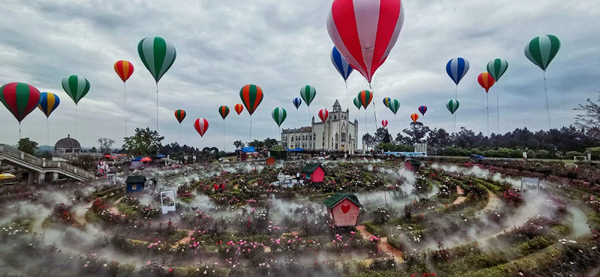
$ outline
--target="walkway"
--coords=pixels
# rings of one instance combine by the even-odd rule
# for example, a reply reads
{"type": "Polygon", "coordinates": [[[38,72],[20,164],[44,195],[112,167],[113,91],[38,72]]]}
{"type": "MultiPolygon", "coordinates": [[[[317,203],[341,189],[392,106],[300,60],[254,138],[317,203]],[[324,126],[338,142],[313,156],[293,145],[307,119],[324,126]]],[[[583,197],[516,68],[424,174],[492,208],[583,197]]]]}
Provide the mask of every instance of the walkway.
{"type": "Polygon", "coordinates": [[[456,205],[463,203],[466,199],[466,196],[464,196],[464,190],[459,186],[457,186],[457,192],[458,196],[456,200],[451,204],[456,205]]]}
{"type": "MultiPolygon", "coordinates": [[[[384,253],[390,255],[392,255],[394,259],[397,263],[404,263],[402,252],[394,248],[390,245],[387,242],[387,237],[381,237],[378,245],[378,249],[384,253]]],[[[356,226],[356,228],[364,239],[368,240],[372,238],[374,235],[370,233],[365,229],[364,225],[358,225],[360,226],[356,226]]]]}
{"type": "Polygon", "coordinates": [[[494,210],[499,205],[501,201],[499,197],[493,192],[488,189],[487,191],[488,195],[488,201],[487,205],[483,209],[478,212],[478,215],[483,214],[490,211],[494,210]]]}

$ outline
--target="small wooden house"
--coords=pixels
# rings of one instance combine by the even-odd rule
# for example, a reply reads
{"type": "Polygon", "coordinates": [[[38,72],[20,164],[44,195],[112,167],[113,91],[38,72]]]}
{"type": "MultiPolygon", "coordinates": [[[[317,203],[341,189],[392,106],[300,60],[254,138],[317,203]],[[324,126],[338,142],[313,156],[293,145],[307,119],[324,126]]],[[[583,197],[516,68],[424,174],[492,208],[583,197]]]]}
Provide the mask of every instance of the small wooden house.
{"type": "Polygon", "coordinates": [[[275,158],[272,156],[266,159],[266,165],[274,165],[275,163],[275,158]]]}
{"type": "Polygon", "coordinates": [[[324,181],[325,169],[319,164],[306,164],[302,170],[304,180],[312,182],[322,182],[324,181]]]}
{"type": "Polygon", "coordinates": [[[358,222],[358,216],[361,208],[363,207],[358,200],[355,194],[336,193],[324,201],[324,203],[327,207],[329,217],[333,220],[336,227],[341,227],[356,226],[358,222]]]}
{"type": "Polygon", "coordinates": [[[133,192],[142,191],[144,188],[146,180],[146,176],[134,175],[132,176],[128,176],[126,180],[127,192],[133,192]]]}
{"type": "Polygon", "coordinates": [[[411,171],[415,171],[421,166],[421,162],[417,160],[411,159],[406,159],[405,162],[405,169],[411,171]]]}

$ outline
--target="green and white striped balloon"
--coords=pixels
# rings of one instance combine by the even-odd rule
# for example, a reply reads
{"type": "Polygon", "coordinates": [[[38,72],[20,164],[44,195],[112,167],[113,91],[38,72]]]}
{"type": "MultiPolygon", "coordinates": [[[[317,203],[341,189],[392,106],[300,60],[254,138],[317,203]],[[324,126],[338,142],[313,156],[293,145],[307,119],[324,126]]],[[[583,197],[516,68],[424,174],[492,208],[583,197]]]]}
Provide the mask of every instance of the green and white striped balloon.
{"type": "Polygon", "coordinates": [[[499,80],[506,71],[508,67],[508,63],[507,61],[503,59],[498,58],[491,61],[487,64],[487,72],[493,77],[496,82],[500,81],[499,80]]]}
{"type": "Polygon", "coordinates": [[[62,80],[62,86],[66,93],[72,98],[76,105],[77,105],[80,100],[89,92],[90,88],[90,82],[85,78],[80,76],[74,75],[70,75],[72,76],[67,77],[62,80]]]}
{"type": "Polygon", "coordinates": [[[447,109],[453,114],[456,112],[459,107],[459,101],[455,99],[451,99],[446,105],[447,109]]]}
{"type": "Polygon", "coordinates": [[[274,120],[278,125],[280,127],[283,122],[284,122],[287,116],[287,112],[284,108],[280,107],[278,107],[274,109],[272,113],[272,116],[274,120]]]}
{"type": "Polygon", "coordinates": [[[300,94],[302,99],[303,99],[307,106],[310,106],[311,103],[314,99],[316,95],[316,89],[313,87],[309,85],[307,85],[302,88],[301,87],[300,94]]]}
{"type": "Polygon", "coordinates": [[[400,107],[400,103],[397,99],[393,99],[393,100],[389,102],[389,104],[388,108],[396,115],[400,107]]]}
{"type": "Polygon", "coordinates": [[[173,44],[166,41],[160,37],[146,37],[139,42],[138,47],[138,52],[141,59],[146,68],[150,71],[156,82],[158,83],[161,78],[170,68],[173,64],[176,58],[176,50],[173,44]]]}
{"type": "Polygon", "coordinates": [[[359,97],[355,97],[353,100],[354,105],[360,110],[362,106],[362,105],[359,99],[357,98],[359,97]]]}
{"type": "Polygon", "coordinates": [[[560,41],[556,36],[552,35],[544,35],[532,39],[528,45],[526,45],[524,52],[526,57],[532,62],[545,71],[551,62],[557,54],[561,46],[560,41]]]}

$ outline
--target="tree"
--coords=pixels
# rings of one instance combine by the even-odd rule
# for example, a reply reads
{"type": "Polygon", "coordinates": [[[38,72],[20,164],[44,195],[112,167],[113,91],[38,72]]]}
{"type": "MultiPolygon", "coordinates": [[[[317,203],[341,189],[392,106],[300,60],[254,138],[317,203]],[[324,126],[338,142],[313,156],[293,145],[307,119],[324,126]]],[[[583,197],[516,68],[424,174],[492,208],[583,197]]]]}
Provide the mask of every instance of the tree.
{"type": "Polygon", "coordinates": [[[407,144],[412,145],[416,143],[420,143],[426,136],[430,131],[429,127],[423,125],[423,123],[416,121],[418,122],[415,122],[411,123],[411,128],[407,128],[402,131],[407,134],[409,138],[408,139],[407,144]]]}
{"type": "Polygon", "coordinates": [[[378,143],[387,143],[391,142],[392,139],[391,136],[386,128],[382,127],[380,128],[378,128],[375,134],[375,139],[377,142],[378,143]]]}
{"type": "Polygon", "coordinates": [[[587,133],[592,136],[594,140],[599,141],[600,139],[600,94],[597,102],[592,101],[588,98],[585,104],[579,104],[579,107],[574,109],[575,110],[583,112],[583,113],[576,116],[575,121],[576,119],[575,125],[578,127],[587,129],[587,133]]]}
{"type": "Polygon", "coordinates": [[[90,150],[91,153],[96,153],[97,152],[97,148],[96,147],[92,147],[90,150]]]}
{"type": "Polygon", "coordinates": [[[363,142],[365,146],[370,147],[374,147],[377,143],[375,137],[374,137],[368,133],[364,135],[363,136],[363,142]]]}
{"type": "Polygon", "coordinates": [[[427,143],[432,146],[438,148],[449,146],[451,145],[451,141],[450,134],[446,132],[443,128],[438,129],[436,128],[429,133],[429,135],[427,139],[427,143]]]}
{"type": "Polygon", "coordinates": [[[148,127],[145,129],[136,128],[134,136],[124,138],[124,146],[128,151],[129,154],[135,156],[152,156],[158,154],[158,151],[161,149],[162,145],[161,143],[164,137],[159,135],[157,131],[151,130],[148,127]]]}
{"type": "Polygon", "coordinates": [[[240,149],[244,147],[245,147],[245,143],[244,143],[240,140],[236,140],[238,141],[234,141],[233,145],[237,148],[235,149],[240,149]]]}
{"type": "Polygon", "coordinates": [[[36,155],[35,154],[38,149],[38,143],[29,139],[30,138],[23,138],[18,141],[18,150],[32,155],[36,155]]]}
{"type": "Polygon", "coordinates": [[[114,140],[107,138],[100,138],[99,137],[98,142],[100,145],[100,151],[103,155],[104,154],[110,153],[110,149],[113,144],[114,144],[114,140]]]}
{"type": "Polygon", "coordinates": [[[276,139],[267,138],[264,142],[264,146],[269,149],[272,148],[272,147],[277,145],[277,141],[276,139]]]}
{"type": "Polygon", "coordinates": [[[264,147],[264,143],[263,141],[259,141],[255,139],[254,141],[248,143],[248,146],[258,148],[264,147]]]}

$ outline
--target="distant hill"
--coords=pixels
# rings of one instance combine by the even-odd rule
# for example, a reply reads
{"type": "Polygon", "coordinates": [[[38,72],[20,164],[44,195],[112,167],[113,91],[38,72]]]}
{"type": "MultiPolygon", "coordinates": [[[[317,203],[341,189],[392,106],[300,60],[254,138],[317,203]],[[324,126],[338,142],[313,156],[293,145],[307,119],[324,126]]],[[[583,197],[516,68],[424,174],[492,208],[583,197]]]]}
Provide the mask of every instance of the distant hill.
{"type": "Polygon", "coordinates": [[[38,151],[42,152],[46,152],[46,151],[50,152],[54,152],[54,146],[44,145],[39,145],[38,147],[38,151]]]}

